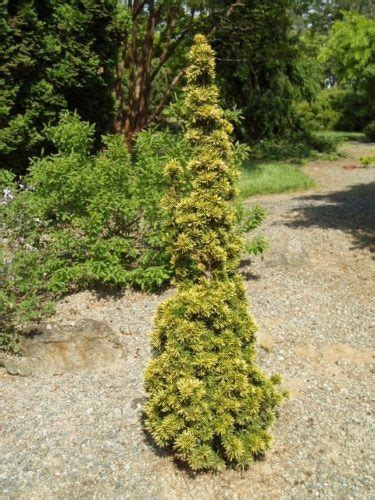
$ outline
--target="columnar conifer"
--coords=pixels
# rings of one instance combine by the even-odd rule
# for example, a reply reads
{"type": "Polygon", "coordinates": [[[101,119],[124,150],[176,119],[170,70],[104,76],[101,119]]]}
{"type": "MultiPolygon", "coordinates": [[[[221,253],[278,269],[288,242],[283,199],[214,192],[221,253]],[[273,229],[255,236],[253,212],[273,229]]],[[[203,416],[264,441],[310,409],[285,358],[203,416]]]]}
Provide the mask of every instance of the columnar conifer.
{"type": "Polygon", "coordinates": [[[192,156],[186,168],[192,186],[187,193],[181,185],[182,167],[177,161],[166,165],[166,176],[171,187],[165,202],[171,216],[173,232],[172,261],[176,277],[177,293],[160,305],[155,318],[155,326],[151,336],[155,355],[146,370],[145,383],[148,398],[145,409],[146,427],[158,445],[172,449],[176,456],[194,470],[218,469],[226,465],[246,467],[269,447],[271,438],[268,430],[275,416],[275,408],[283,397],[275,386],[280,382],[278,377],[267,378],[255,364],[255,323],[249,315],[244,286],[238,268],[242,250],[242,243],[237,231],[235,210],[232,204],[237,176],[232,159],[232,145],[229,136],[232,130],[221,109],[215,79],[214,53],[203,35],[197,35],[190,51],[185,102],[189,124],[187,138],[191,146],[192,156]]]}

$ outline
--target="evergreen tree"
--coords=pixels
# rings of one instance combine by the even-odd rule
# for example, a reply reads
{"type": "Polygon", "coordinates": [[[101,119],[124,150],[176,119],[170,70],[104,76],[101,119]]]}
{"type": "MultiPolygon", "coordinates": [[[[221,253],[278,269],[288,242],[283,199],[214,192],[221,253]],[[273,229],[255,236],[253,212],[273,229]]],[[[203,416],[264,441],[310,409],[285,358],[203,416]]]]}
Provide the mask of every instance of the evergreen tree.
{"type": "Polygon", "coordinates": [[[61,110],[77,110],[83,119],[95,123],[98,137],[107,130],[114,112],[113,85],[113,72],[117,62],[118,40],[126,30],[127,22],[117,0],[0,0],[0,111],[0,164],[2,168],[9,168],[18,173],[24,173],[30,157],[41,153],[42,148],[48,149],[51,145],[46,139],[44,128],[46,124],[55,124],[61,110]]]}
{"type": "MultiPolygon", "coordinates": [[[[295,10],[300,8],[300,2],[293,0],[253,0],[244,3],[233,11],[227,22],[221,24],[215,34],[213,46],[219,57],[217,72],[223,101],[228,108],[236,107],[241,110],[244,120],[242,126],[235,131],[243,141],[254,141],[265,138],[278,137],[283,138],[300,129],[300,125],[296,116],[294,108],[295,101],[303,98],[310,99],[315,89],[316,79],[310,63],[305,56],[305,47],[295,29],[295,10]]],[[[213,3],[226,6],[230,0],[212,0],[213,3]]]]}
{"type": "Polygon", "coordinates": [[[255,364],[255,323],[248,313],[244,286],[238,268],[242,251],[242,242],[237,232],[235,211],[232,203],[235,192],[234,184],[237,176],[232,160],[231,125],[227,122],[219,105],[218,91],[214,81],[215,71],[214,53],[203,35],[196,35],[194,44],[190,52],[185,101],[189,122],[187,137],[192,149],[192,158],[186,167],[191,187],[190,192],[184,192],[182,180],[184,173],[178,162],[170,162],[166,168],[166,175],[171,187],[165,203],[172,217],[172,262],[175,272],[177,288],[176,294],[161,305],[156,314],[152,343],[155,354],[146,371],[145,382],[148,399],[145,409],[146,427],[159,447],[170,447],[176,455],[194,470],[219,469],[225,465],[245,467],[269,447],[271,439],[269,429],[282,396],[275,386],[279,383],[279,376],[267,378],[255,364]]]}

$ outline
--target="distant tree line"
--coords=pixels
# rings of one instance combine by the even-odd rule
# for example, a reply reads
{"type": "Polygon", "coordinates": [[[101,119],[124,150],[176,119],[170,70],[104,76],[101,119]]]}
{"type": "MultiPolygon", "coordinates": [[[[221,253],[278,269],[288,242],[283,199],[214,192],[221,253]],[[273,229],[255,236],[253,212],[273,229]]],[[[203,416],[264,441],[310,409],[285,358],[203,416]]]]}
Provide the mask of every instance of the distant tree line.
{"type": "Polygon", "coordinates": [[[164,125],[166,118],[166,107],[172,102],[182,105],[181,94],[184,85],[185,55],[195,33],[203,32],[216,50],[218,80],[225,108],[232,110],[237,117],[236,133],[239,138],[251,141],[273,137],[284,137],[301,127],[301,121],[295,111],[295,102],[312,102],[321,86],[322,70],[316,65],[317,54],[310,37],[326,36],[333,22],[343,19],[342,8],[368,16],[370,23],[374,15],[374,7],[371,1],[223,0],[192,0],[188,1],[164,0],[1,0],[0,6],[0,166],[20,173],[24,172],[32,156],[54,151],[45,133],[45,125],[54,125],[61,110],[77,111],[82,118],[96,124],[96,141],[99,146],[101,134],[108,132],[120,133],[131,150],[137,132],[154,124],[164,125]]]}

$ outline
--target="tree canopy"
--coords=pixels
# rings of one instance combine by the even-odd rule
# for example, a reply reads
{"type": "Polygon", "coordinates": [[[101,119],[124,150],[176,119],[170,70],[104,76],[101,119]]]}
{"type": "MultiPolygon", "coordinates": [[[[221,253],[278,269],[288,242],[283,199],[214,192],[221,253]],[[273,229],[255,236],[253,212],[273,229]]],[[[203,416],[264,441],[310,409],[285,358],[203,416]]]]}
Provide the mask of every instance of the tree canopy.
{"type": "Polygon", "coordinates": [[[0,162],[18,172],[23,172],[30,156],[39,154],[43,148],[49,146],[43,131],[45,124],[55,123],[61,109],[78,110],[81,117],[97,125],[98,135],[105,132],[111,122],[114,106],[112,91],[112,67],[116,64],[118,40],[123,36],[126,24],[117,0],[57,0],[41,1],[14,0],[1,2],[0,11],[1,22],[0,37],[1,52],[0,69],[0,162]]]}
{"type": "Polygon", "coordinates": [[[347,12],[342,19],[335,22],[330,31],[327,42],[321,53],[321,59],[326,65],[335,82],[346,85],[358,85],[370,78],[375,78],[375,22],[365,16],[351,12],[347,12]]]}
{"type": "Polygon", "coordinates": [[[218,80],[224,108],[235,110],[242,119],[242,125],[236,124],[236,136],[247,141],[288,136],[302,126],[295,112],[295,102],[313,100],[319,86],[333,81],[345,86],[366,81],[372,86],[374,5],[369,1],[319,0],[254,0],[243,2],[239,0],[128,0],[124,1],[112,0],[2,0],[1,5],[0,43],[2,47],[0,65],[0,162],[18,173],[25,173],[30,157],[54,150],[44,131],[45,125],[54,125],[61,110],[77,111],[82,118],[96,124],[96,144],[99,145],[101,133],[112,132],[122,134],[129,149],[133,147],[135,135],[142,129],[165,122],[164,111],[171,101],[178,101],[185,82],[186,52],[196,31],[203,32],[216,50],[218,80]],[[318,47],[324,46],[330,28],[327,45],[321,58],[329,67],[328,81],[321,83],[321,71],[316,62],[318,47]]]}

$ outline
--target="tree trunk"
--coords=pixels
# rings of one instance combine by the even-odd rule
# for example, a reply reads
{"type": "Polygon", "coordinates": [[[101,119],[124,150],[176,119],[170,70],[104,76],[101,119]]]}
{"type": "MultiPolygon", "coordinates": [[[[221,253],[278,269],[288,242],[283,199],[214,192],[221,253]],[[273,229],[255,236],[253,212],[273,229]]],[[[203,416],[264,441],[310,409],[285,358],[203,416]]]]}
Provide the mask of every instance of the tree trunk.
{"type": "MultiPolygon", "coordinates": [[[[181,2],[176,2],[168,6],[163,2],[156,0],[129,0],[127,4],[132,20],[132,25],[128,38],[121,47],[114,85],[114,93],[118,109],[112,128],[115,133],[122,133],[127,146],[131,151],[135,135],[159,117],[164,108],[168,104],[173,91],[181,80],[184,74],[183,68],[173,75],[162,97],[153,110],[150,110],[150,105],[153,83],[159,72],[172,56],[179,45],[197,26],[195,18],[196,10],[192,9],[189,14],[181,12],[181,2]],[[178,32],[178,22],[182,15],[187,16],[186,21],[178,32]],[[156,64],[152,64],[156,54],[158,54],[156,64]],[[124,77],[127,76],[126,88],[124,89],[124,77]],[[157,31],[158,37],[154,37],[157,31]]],[[[240,0],[235,0],[224,14],[223,19],[227,18],[231,13],[234,7],[242,4],[240,0]]],[[[211,29],[208,36],[212,36],[216,30],[216,26],[211,29]]]]}

